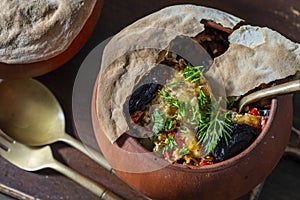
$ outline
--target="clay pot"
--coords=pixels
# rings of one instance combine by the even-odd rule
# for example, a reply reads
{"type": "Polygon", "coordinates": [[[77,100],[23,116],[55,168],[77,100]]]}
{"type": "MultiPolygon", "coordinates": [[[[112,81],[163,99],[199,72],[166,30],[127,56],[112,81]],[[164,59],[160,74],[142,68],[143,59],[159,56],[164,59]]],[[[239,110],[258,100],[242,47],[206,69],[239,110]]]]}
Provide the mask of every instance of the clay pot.
{"type": "Polygon", "coordinates": [[[60,67],[65,63],[71,59],[84,45],[93,31],[98,20],[100,16],[103,4],[103,0],[98,0],[95,5],[94,9],[82,29],[67,49],[58,55],[47,60],[36,62],[23,64],[23,63],[16,64],[12,64],[0,63],[0,78],[4,79],[8,79],[29,78],[39,76],[45,74],[54,70],[60,67]]]}
{"type": "MultiPolygon", "coordinates": [[[[105,157],[119,175],[128,185],[154,199],[169,200],[178,200],[187,199],[191,200],[206,199],[214,199],[223,200],[235,199],[247,193],[267,177],[278,163],[288,143],[292,124],[292,95],[282,96],[272,100],[270,116],[266,126],[255,141],[246,149],[236,156],[222,162],[208,166],[204,166],[199,168],[191,168],[178,164],[166,164],[167,161],[156,157],[139,144],[135,138],[126,134],[120,137],[115,143],[111,143],[99,127],[99,122],[97,118],[95,102],[97,94],[96,90],[94,89],[92,105],[92,117],[94,130],[96,135],[97,141],[105,157]]],[[[98,88],[96,83],[95,88],[98,88]]]]}

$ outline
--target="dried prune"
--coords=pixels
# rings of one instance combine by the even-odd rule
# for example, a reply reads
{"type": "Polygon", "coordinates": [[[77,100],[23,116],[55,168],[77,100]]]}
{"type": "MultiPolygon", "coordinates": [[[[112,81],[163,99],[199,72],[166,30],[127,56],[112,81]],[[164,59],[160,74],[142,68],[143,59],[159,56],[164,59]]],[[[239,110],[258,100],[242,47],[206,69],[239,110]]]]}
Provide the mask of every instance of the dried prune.
{"type": "Polygon", "coordinates": [[[145,110],[145,106],[150,103],[156,94],[158,89],[160,88],[160,85],[155,83],[148,83],[150,84],[146,84],[142,85],[135,89],[129,100],[129,113],[131,114],[135,112],[136,111],[143,111],[145,110]]]}
{"type": "Polygon", "coordinates": [[[244,124],[233,124],[232,128],[231,137],[227,144],[224,138],[221,138],[218,144],[214,150],[213,155],[216,159],[218,161],[222,161],[230,158],[236,155],[246,149],[257,137],[261,130],[257,128],[244,124]]]}

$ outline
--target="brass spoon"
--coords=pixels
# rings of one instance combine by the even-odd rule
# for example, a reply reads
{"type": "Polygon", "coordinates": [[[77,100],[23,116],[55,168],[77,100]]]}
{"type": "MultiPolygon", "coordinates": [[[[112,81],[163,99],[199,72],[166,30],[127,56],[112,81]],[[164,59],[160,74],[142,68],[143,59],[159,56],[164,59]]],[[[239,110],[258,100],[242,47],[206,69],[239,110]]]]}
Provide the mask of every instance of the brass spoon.
{"type": "Polygon", "coordinates": [[[238,111],[241,112],[244,106],[251,103],[256,102],[262,99],[267,98],[271,98],[273,97],[298,91],[300,91],[300,79],[298,80],[291,81],[283,84],[280,84],[272,87],[260,90],[252,93],[242,98],[240,102],[239,103],[238,111]]]}
{"type": "Polygon", "coordinates": [[[112,172],[112,168],[100,153],[82,144],[82,143],[75,139],[65,132],[65,119],[63,111],[59,103],[52,93],[43,85],[34,79],[23,79],[21,80],[3,80],[0,84],[0,126],[3,131],[16,140],[24,144],[31,146],[38,146],[50,144],[59,141],[67,143],[91,158],[103,167],[112,172]]]}

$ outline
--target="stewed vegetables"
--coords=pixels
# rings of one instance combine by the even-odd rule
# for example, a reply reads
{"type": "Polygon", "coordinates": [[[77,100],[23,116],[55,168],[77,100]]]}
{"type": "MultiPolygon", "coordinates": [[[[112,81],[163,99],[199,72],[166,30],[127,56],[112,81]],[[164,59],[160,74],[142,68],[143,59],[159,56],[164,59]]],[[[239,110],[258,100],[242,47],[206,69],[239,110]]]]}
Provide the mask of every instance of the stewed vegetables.
{"type": "Polygon", "coordinates": [[[176,65],[175,70],[170,79],[166,80],[166,85],[161,85],[154,83],[143,85],[137,88],[130,99],[130,112],[132,123],[146,128],[144,130],[148,135],[152,145],[149,149],[173,163],[181,163],[186,165],[201,166],[212,164],[229,158],[239,153],[252,143],[259,134],[263,127],[267,118],[261,115],[259,111],[255,108],[250,109],[248,113],[240,114],[236,114],[233,101],[220,97],[216,98],[211,92],[203,73],[205,68],[201,66],[194,66],[181,62],[181,65],[176,65]]]}
{"type": "MultiPolygon", "coordinates": [[[[172,163],[181,163],[186,165],[201,166],[212,164],[229,158],[241,152],[252,143],[262,130],[267,120],[268,112],[261,112],[266,110],[264,106],[249,108],[241,114],[236,113],[235,98],[228,98],[224,95],[214,94],[209,85],[204,75],[206,68],[205,66],[194,66],[178,55],[167,50],[161,51],[157,63],[168,66],[168,69],[157,66],[158,70],[154,69],[156,78],[147,80],[147,84],[138,84],[129,101],[129,107],[130,119],[133,131],[143,131],[143,133],[137,135],[143,135],[147,139],[140,139],[141,143],[150,150],[162,156],[172,163]],[[136,130],[137,126],[144,127],[136,130]],[[159,81],[156,79],[165,79],[159,81]]],[[[193,39],[197,42],[214,58],[225,52],[229,45],[228,38],[230,32],[209,27],[207,22],[202,21],[207,28],[193,39]]],[[[267,102],[267,111],[269,105],[267,102]]]]}

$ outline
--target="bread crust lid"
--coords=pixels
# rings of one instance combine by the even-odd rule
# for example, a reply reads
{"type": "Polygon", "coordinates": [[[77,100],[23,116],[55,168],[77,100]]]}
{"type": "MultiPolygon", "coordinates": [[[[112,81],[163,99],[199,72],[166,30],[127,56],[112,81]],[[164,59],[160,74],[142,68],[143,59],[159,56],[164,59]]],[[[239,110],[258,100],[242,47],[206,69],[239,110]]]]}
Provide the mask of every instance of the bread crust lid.
{"type": "Polygon", "coordinates": [[[105,48],[102,58],[101,69],[97,81],[96,110],[100,127],[106,134],[112,143],[116,141],[121,135],[129,130],[128,125],[124,111],[124,105],[128,97],[132,94],[134,87],[144,75],[154,67],[160,51],[167,48],[170,43],[175,37],[180,36],[194,37],[205,29],[203,24],[199,22],[203,19],[211,20],[228,28],[232,28],[242,20],[242,19],[216,9],[192,5],[177,5],[162,9],[139,20],[124,29],[112,38],[105,48]]]}
{"type": "Polygon", "coordinates": [[[4,0],[1,2],[0,21],[0,62],[10,64],[14,64],[31,63],[46,60],[60,54],[69,47],[69,46],[78,34],[91,14],[95,5],[97,0],[90,0],[88,1],[78,0],[4,0]]]}

